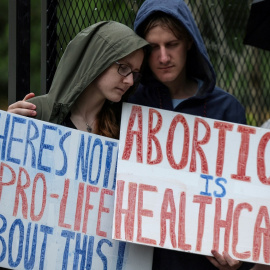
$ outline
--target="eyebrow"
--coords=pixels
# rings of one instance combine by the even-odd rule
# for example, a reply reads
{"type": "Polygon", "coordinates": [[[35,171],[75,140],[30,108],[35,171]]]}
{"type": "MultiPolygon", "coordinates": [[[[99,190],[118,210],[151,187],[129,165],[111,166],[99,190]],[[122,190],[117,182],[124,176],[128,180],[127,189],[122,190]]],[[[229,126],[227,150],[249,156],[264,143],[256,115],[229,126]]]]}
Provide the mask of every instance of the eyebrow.
{"type": "MultiPolygon", "coordinates": [[[[165,44],[176,42],[182,41],[179,39],[175,39],[165,42],[165,44]]],[[[157,42],[149,42],[150,45],[159,45],[159,43],[157,42]]]]}
{"type": "Polygon", "coordinates": [[[122,60],[123,62],[123,64],[128,65],[132,70],[132,71],[140,71],[140,68],[136,68],[133,70],[134,67],[130,62],[126,60],[122,60]]]}

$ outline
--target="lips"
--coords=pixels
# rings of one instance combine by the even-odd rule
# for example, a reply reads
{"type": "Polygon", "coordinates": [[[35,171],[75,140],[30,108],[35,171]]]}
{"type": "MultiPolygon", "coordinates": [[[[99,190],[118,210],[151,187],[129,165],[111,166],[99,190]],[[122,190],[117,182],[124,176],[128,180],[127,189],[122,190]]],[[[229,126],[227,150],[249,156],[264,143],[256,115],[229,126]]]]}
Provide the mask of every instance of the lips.
{"type": "Polygon", "coordinates": [[[157,68],[160,70],[164,70],[165,71],[170,69],[174,67],[172,66],[167,66],[165,67],[161,67],[157,68]]]}
{"type": "Polygon", "coordinates": [[[117,89],[124,93],[128,90],[126,88],[126,90],[122,88],[116,87],[116,89],[117,89]]]}

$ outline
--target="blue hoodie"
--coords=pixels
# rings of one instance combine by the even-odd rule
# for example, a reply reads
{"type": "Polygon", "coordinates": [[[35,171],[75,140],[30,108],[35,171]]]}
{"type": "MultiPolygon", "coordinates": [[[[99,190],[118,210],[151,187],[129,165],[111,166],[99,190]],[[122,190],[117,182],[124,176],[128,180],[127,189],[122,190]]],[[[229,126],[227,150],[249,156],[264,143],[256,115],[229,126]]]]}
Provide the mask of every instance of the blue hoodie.
{"type": "Polygon", "coordinates": [[[190,98],[186,99],[174,108],[169,90],[165,85],[155,79],[149,68],[146,68],[142,81],[135,93],[130,99],[129,102],[151,107],[159,108],[184,113],[211,118],[214,119],[243,124],[246,124],[245,111],[243,107],[235,97],[216,86],[216,76],[199,30],[191,13],[184,1],[178,0],[146,0],[142,5],[137,14],[134,25],[135,31],[140,35],[140,27],[149,16],[157,11],[161,11],[170,15],[178,19],[185,27],[193,39],[193,43],[192,47],[188,53],[187,60],[187,73],[190,78],[195,78],[200,83],[196,94],[190,98]]]}
{"type": "MultiPolygon", "coordinates": [[[[157,11],[162,11],[178,19],[186,28],[193,39],[194,43],[188,54],[187,63],[187,73],[190,77],[198,79],[199,85],[197,92],[194,96],[182,101],[179,105],[174,108],[169,90],[165,85],[155,79],[149,68],[144,73],[143,79],[135,93],[130,99],[131,103],[185,113],[226,121],[244,124],[246,123],[245,113],[244,109],[235,97],[216,86],[216,78],[214,70],[207,53],[203,40],[190,11],[184,1],[178,0],[146,0],[142,5],[137,14],[135,21],[135,31],[140,35],[140,27],[145,20],[153,13],[157,11]]],[[[153,260],[153,269],[184,270],[205,270],[218,269],[209,262],[205,256],[201,255],[159,248],[155,248],[153,260]]],[[[246,262],[238,269],[249,269],[254,265],[246,262]]]]}

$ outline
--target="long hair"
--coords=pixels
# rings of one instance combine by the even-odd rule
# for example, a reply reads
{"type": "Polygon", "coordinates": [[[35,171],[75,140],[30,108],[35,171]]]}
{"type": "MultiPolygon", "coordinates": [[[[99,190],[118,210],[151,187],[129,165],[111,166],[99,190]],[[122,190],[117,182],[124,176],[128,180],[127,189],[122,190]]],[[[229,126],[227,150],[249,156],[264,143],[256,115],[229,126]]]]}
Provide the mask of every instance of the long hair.
{"type": "Polygon", "coordinates": [[[102,108],[97,117],[97,134],[100,135],[116,139],[119,139],[120,127],[122,108],[122,104],[128,100],[128,96],[134,91],[135,87],[132,87],[128,89],[128,90],[122,98],[120,102],[118,102],[114,103],[108,100],[106,100],[102,108]]]}
{"type": "MultiPolygon", "coordinates": [[[[119,108],[115,108],[115,107],[119,107],[112,104],[109,102],[111,101],[106,100],[102,108],[97,117],[98,118],[97,123],[97,134],[100,135],[112,138],[118,139],[119,137],[120,128],[119,117],[119,108]]],[[[117,102],[117,105],[119,105],[123,103],[119,101],[119,104],[117,102]]]]}

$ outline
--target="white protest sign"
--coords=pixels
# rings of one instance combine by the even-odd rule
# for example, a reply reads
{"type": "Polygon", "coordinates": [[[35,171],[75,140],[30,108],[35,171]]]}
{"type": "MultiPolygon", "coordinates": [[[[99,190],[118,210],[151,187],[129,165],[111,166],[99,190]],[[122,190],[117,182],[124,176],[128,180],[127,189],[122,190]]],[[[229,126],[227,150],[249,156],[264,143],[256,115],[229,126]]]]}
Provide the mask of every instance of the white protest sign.
{"type": "Polygon", "coordinates": [[[120,240],[158,247],[201,254],[210,255],[212,249],[222,252],[226,251],[234,258],[245,261],[252,261],[266,264],[270,263],[270,222],[269,218],[270,202],[270,130],[241,125],[157,109],[129,104],[124,104],[122,115],[119,149],[113,233],[113,238],[120,240]]]}
{"type": "Polygon", "coordinates": [[[69,269],[151,269],[153,248],[112,240],[113,211],[118,141],[108,138],[87,133],[57,125],[0,111],[0,257],[0,266],[13,269],[46,269],[50,270],[69,269]]]}

